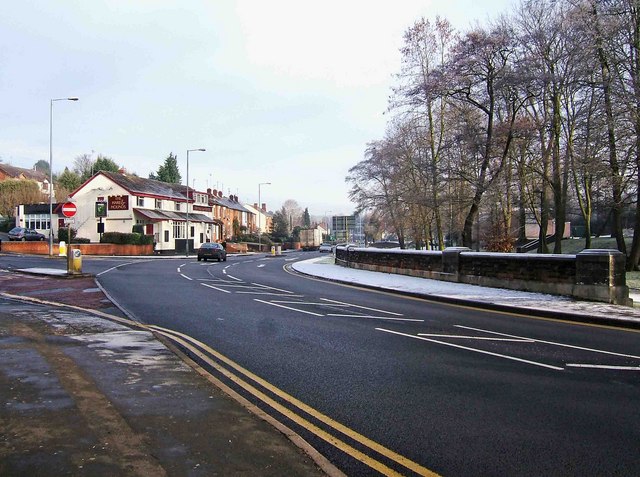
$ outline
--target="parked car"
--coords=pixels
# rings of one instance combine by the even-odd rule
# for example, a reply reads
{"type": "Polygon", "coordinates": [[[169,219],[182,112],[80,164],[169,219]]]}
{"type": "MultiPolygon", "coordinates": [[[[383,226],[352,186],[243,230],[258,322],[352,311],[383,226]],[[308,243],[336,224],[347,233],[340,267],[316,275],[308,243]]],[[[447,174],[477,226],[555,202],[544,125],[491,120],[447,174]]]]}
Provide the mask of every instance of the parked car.
{"type": "Polygon", "coordinates": [[[46,240],[46,236],[38,232],[34,229],[30,229],[22,227],[15,227],[9,231],[8,235],[9,241],[42,241],[46,240]]]}
{"type": "Polygon", "coordinates": [[[227,260],[226,254],[226,250],[218,243],[209,242],[207,243],[203,243],[198,250],[197,257],[198,261],[204,260],[205,261],[210,258],[212,259],[216,258],[219,262],[227,260]]]}
{"type": "Polygon", "coordinates": [[[322,243],[319,247],[319,252],[327,252],[331,253],[333,251],[333,247],[331,244],[327,243],[322,243]]]}

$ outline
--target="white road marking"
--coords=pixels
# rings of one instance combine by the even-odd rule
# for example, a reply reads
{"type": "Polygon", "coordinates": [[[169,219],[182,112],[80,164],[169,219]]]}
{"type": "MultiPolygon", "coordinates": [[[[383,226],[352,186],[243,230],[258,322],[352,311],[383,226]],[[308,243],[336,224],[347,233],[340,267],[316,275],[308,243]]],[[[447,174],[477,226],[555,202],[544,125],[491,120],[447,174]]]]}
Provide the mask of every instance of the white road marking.
{"type": "Polygon", "coordinates": [[[202,285],[209,288],[215,289],[215,290],[230,294],[231,292],[227,290],[222,289],[205,283],[201,283],[201,285],[202,285]]]}
{"type": "Polygon", "coordinates": [[[192,281],[193,279],[181,273],[180,275],[184,278],[189,280],[192,281]]]}
{"type": "MultiPolygon", "coordinates": [[[[126,263],[120,264],[116,266],[112,267],[97,274],[96,275],[96,276],[100,276],[107,273],[119,268],[120,267],[134,263],[136,262],[128,262],[126,263]]],[[[178,272],[180,271],[178,268],[178,272]]]]}
{"type": "Polygon", "coordinates": [[[261,268],[265,267],[265,264],[261,264],[257,266],[257,268],[261,268]]]}
{"type": "Polygon", "coordinates": [[[499,341],[515,342],[530,343],[534,343],[536,340],[528,339],[502,338],[484,337],[456,335],[432,334],[420,333],[419,332],[418,336],[434,337],[445,338],[470,339],[476,340],[499,341]]]}
{"type": "Polygon", "coordinates": [[[617,370],[640,371],[640,366],[622,366],[606,365],[584,364],[566,364],[567,367],[586,368],[598,369],[617,370]]]}
{"type": "MultiPolygon", "coordinates": [[[[259,291],[255,290],[257,291],[238,291],[234,293],[239,294],[246,294],[263,295],[278,296],[282,296],[282,294],[280,293],[264,291],[259,291]]],[[[302,295],[288,295],[286,296],[298,297],[302,297],[302,295]]],[[[299,303],[297,302],[290,302],[293,304],[299,303]]],[[[280,303],[280,302],[275,301],[275,302],[280,303]]]]}
{"type": "Polygon", "coordinates": [[[531,339],[535,341],[535,342],[581,350],[610,355],[614,356],[625,357],[629,358],[640,359],[640,356],[631,355],[589,348],[572,345],[561,343],[542,340],[501,333],[487,330],[469,327],[461,325],[454,325],[455,327],[492,334],[514,338],[523,339],[531,339]]]}
{"type": "Polygon", "coordinates": [[[227,274],[228,277],[239,282],[243,282],[243,280],[241,279],[227,274]]]}
{"type": "Polygon", "coordinates": [[[383,313],[398,316],[404,316],[403,314],[372,308],[367,307],[338,301],[324,298],[320,298],[320,300],[338,304],[347,305],[352,307],[383,313]]]}
{"type": "Polygon", "coordinates": [[[178,273],[181,273],[181,267],[178,267],[177,270],[178,273]]]}
{"type": "Polygon", "coordinates": [[[562,368],[546,364],[523,359],[511,356],[491,352],[468,347],[436,340],[414,335],[394,331],[380,328],[376,328],[376,330],[388,333],[402,336],[410,338],[422,340],[451,347],[488,355],[505,359],[524,363],[559,371],[565,370],[562,368]]]}
{"type": "Polygon", "coordinates": [[[324,316],[324,315],[307,311],[301,310],[295,308],[289,307],[275,303],[270,302],[257,299],[254,299],[254,301],[282,308],[287,309],[298,312],[312,315],[321,317],[324,316]]]}
{"type": "Polygon", "coordinates": [[[289,301],[275,300],[273,301],[277,303],[288,304],[310,305],[322,306],[331,307],[348,307],[351,305],[345,304],[329,304],[313,302],[309,302],[289,301]]]}
{"type": "Polygon", "coordinates": [[[398,321],[421,322],[425,321],[421,319],[415,319],[399,318],[379,316],[366,315],[344,314],[332,314],[330,313],[325,316],[340,317],[346,317],[363,318],[372,319],[389,320],[398,321]]]}
{"type": "Polygon", "coordinates": [[[274,290],[279,291],[285,293],[294,293],[294,292],[277,288],[268,286],[261,284],[257,283],[253,283],[251,284],[262,288],[274,290]]]}

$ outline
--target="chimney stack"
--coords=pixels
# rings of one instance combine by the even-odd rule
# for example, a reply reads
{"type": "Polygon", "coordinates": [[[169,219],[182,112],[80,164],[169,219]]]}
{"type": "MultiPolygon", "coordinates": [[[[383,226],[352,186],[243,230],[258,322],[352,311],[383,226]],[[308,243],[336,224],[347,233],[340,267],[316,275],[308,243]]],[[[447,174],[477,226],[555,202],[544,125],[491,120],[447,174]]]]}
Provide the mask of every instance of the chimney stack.
{"type": "Polygon", "coordinates": [[[262,208],[262,211],[265,212],[267,211],[266,204],[267,203],[263,203],[261,204],[262,208]]]}

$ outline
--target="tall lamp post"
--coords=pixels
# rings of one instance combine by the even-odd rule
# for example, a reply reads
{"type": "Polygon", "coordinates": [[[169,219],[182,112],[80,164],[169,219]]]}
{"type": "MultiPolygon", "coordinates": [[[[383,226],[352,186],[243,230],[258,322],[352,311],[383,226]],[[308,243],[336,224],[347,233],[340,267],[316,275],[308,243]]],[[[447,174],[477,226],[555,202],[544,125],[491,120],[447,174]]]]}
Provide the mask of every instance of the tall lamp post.
{"type": "Polygon", "coordinates": [[[49,256],[53,255],[53,180],[52,153],[52,146],[53,128],[52,124],[53,112],[53,103],[56,101],[78,101],[79,98],[75,97],[69,97],[67,98],[56,98],[50,100],[50,138],[49,165],[50,169],[49,180],[49,213],[50,217],[49,232],[49,256]]]}
{"type": "Polygon", "coordinates": [[[187,154],[186,177],[187,192],[186,211],[186,247],[185,245],[186,253],[186,257],[189,256],[188,252],[189,252],[188,248],[189,244],[189,152],[198,151],[206,151],[206,148],[199,148],[195,149],[191,149],[187,150],[187,154]]]}
{"type": "Polygon", "coordinates": [[[271,183],[269,182],[265,182],[263,183],[259,183],[258,185],[259,191],[258,212],[258,226],[259,248],[259,254],[261,251],[261,226],[262,222],[261,217],[262,213],[261,192],[261,186],[264,185],[271,185],[271,183]]]}

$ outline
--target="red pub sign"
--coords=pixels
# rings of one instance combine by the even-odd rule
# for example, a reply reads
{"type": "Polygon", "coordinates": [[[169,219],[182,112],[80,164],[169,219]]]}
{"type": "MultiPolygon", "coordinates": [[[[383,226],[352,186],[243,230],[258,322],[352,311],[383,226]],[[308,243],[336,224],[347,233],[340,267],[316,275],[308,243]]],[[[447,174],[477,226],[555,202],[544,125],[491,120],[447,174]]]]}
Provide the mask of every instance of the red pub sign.
{"type": "Polygon", "coordinates": [[[129,195],[122,195],[120,196],[108,196],[108,210],[129,210],[129,195]]]}

